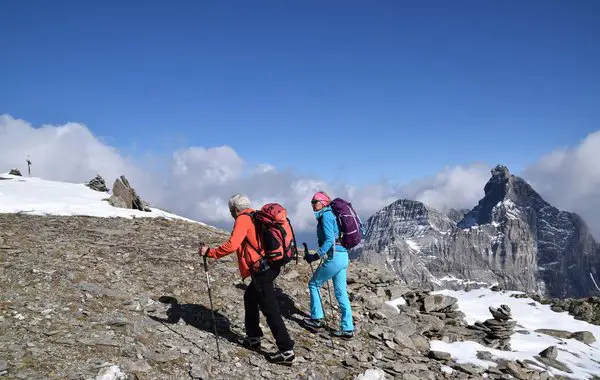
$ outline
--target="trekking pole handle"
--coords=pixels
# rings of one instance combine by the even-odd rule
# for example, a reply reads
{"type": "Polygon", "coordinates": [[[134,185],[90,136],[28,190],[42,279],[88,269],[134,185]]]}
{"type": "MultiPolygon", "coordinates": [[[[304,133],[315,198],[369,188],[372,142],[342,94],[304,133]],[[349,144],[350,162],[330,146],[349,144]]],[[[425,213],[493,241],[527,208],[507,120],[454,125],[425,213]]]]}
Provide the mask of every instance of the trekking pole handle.
{"type": "Polygon", "coordinates": [[[306,242],[303,242],[303,244],[305,253],[306,255],[309,251],[308,247],[306,242]]]}
{"type": "MultiPolygon", "coordinates": [[[[207,259],[206,255],[203,255],[203,260],[204,268],[205,272],[208,272],[208,268],[207,259]]],[[[201,247],[202,246],[203,246],[207,245],[203,242],[200,242],[201,247]]]]}

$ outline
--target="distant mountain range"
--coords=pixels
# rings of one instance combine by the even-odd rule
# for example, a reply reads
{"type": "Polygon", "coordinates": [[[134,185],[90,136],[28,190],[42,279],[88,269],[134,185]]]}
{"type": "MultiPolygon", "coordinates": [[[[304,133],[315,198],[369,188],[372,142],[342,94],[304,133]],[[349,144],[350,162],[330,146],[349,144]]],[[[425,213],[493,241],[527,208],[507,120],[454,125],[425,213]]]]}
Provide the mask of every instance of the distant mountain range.
{"type": "Polygon", "coordinates": [[[367,234],[363,243],[351,251],[351,259],[384,265],[392,268],[398,276],[412,286],[458,287],[498,283],[505,288],[559,298],[598,295],[591,275],[600,280],[600,247],[589,232],[586,223],[576,214],[559,210],[548,203],[522,178],[512,175],[505,166],[499,165],[490,170],[492,175],[484,188],[485,195],[472,210],[451,210],[445,214],[420,202],[402,199],[391,204],[374,214],[367,222],[367,234]]]}

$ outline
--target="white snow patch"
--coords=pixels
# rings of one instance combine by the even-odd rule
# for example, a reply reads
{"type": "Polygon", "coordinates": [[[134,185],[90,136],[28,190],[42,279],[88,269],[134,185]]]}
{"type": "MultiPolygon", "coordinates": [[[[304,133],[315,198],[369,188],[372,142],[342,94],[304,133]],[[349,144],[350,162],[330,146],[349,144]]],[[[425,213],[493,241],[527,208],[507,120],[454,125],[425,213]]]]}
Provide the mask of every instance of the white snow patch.
{"type": "Polygon", "coordinates": [[[450,375],[452,374],[454,370],[453,369],[449,367],[444,365],[445,366],[441,366],[440,369],[442,372],[450,375]]]}
{"type": "Polygon", "coordinates": [[[454,282],[459,284],[462,285],[474,284],[479,285],[490,285],[488,284],[489,283],[470,280],[466,280],[458,278],[452,275],[448,275],[438,280],[444,282],[454,282]]]}
{"type": "Polygon", "coordinates": [[[432,293],[457,297],[459,309],[465,314],[465,320],[470,324],[491,318],[488,308],[492,306],[497,307],[503,304],[510,306],[512,316],[518,323],[516,330],[527,330],[528,334],[515,333],[511,338],[512,351],[504,351],[492,349],[470,341],[447,343],[440,341],[431,341],[431,349],[450,353],[455,360],[460,363],[470,363],[487,368],[494,363],[481,360],[476,357],[477,351],[489,351],[493,356],[510,360],[519,360],[529,359],[536,362],[552,374],[584,379],[600,372],[600,327],[575,319],[566,312],[558,313],[551,310],[549,305],[543,305],[528,298],[517,299],[509,295],[523,293],[514,291],[494,292],[489,289],[477,289],[469,292],[446,290],[437,291],[432,293]],[[534,332],[538,329],[555,329],[573,332],[582,331],[589,331],[599,340],[589,346],[574,339],[562,339],[534,332]],[[546,348],[553,345],[558,346],[558,360],[566,364],[574,373],[569,374],[544,365],[533,357],[546,348]]]}
{"type": "Polygon", "coordinates": [[[501,243],[502,239],[504,238],[504,234],[500,232],[495,236],[490,239],[491,246],[492,245],[493,245],[501,243]]]}
{"type": "Polygon", "coordinates": [[[385,372],[380,369],[376,368],[374,369],[368,369],[363,373],[354,378],[356,380],[384,380],[385,378],[385,372]]]}
{"type": "Polygon", "coordinates": [[[95,380],[120,380],[125,379],[125,373],[122,372],[119,367],[115,365],[111,365],[110,367],[107,367],[100,370],[95,380]]]}
{"type": "Polygon", "coordinates": [[[405,239],[405,241],[409,246],[412,249],[416,251],[420,252],[420,248],[421,248],[418,243],[417,243],[413,240],[409,239],[405,239]]]}
{"type": "Polygon", "coordinates": [[[0,177],[0,213],[20,213],[32,215],[82,216],[103,217],[122,217],[126,218],[145,217],[163,217],[169,219],[177,219],[200,223],[192,220],[151,207],[152,212],[148,212],[114,207],[104,200],[110,197],[111,193],[99,192],[91,189],[82,184],[51,181],[35,178],[14,176],[3,173],[0,177]]]}
{"type": "Polygon", "coordinates": [[[502,202],[502,203],[504,207],[508,218],[513,219],[519,219],[521,213],[516,204],[509,199],[507,199],[502,202]]]}
{"type": "Polygon", "coordinates": [[[406,300],[402,297],[400,297],[394,300],[386,301],[386,305],[387,304],[394,307],[399,311],[401,310],[397,307],[399,306],[406,305],[406,300]]]}

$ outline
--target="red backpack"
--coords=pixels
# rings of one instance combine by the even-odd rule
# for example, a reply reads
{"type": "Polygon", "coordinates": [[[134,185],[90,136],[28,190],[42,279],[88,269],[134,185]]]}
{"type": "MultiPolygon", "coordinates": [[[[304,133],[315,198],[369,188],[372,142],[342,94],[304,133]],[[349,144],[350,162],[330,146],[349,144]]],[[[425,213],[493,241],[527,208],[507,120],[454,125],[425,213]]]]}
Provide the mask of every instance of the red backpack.
{"type": "Polygon", "coordinates": [[[260,209],[250,214],[255,226],[259,246],[257,252],[271,264],[276,263],[282,266],[286,264],[298,255],[297,246],[293,230],[285,208],[277,203],[270,203],[265,205],[260,209]]]}

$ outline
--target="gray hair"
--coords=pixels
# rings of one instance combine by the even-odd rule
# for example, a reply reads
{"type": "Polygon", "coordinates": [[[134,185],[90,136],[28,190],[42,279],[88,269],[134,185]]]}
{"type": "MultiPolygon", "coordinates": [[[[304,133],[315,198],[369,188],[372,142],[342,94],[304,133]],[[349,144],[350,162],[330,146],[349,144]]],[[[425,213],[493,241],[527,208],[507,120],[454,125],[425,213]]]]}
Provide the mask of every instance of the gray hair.
{"type": "Polygon", "coordinates": [[[229,207],[229,210],[234,209],[238,211],[242,211],[250,207],[250,201],[248,197],[244,194],[240,193],[234,195],[230,198],[228,203],[229,207]]]}

